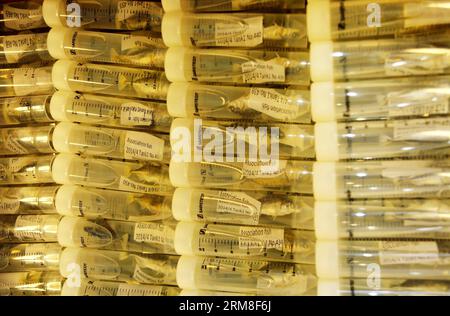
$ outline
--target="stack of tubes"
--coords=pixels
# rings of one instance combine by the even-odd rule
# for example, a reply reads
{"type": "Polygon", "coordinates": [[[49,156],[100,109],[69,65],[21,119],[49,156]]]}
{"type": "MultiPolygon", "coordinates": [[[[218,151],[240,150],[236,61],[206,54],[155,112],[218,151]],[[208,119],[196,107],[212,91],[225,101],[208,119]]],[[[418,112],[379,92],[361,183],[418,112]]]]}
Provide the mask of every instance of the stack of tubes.
{"type": "Polygon", "coordinates": [[[422,295],[450,295],[449,125],[450,75],[450,1],[385,0],[373,1],[297,0],[254,0],[71,1],[71,12],[65,0],[7,0],[0,7],[0,295],[133,296],[201,296],[422,295]]]}
{"type": "Polygon", "coordinates": [[[319,279],[318,295],[450,295],[449,263],[450,213],[448,197],[450,180],[449,146],[450,54],[449,1],[377,1],[376,6],[369,1],[338,1],[318,0],[308,2],[308,30],[311,43],[312,115],[316,123],[315,129],[317,162],[314,167],[315,223],[317,241],[316,250],[316,266],[319,279]]]}

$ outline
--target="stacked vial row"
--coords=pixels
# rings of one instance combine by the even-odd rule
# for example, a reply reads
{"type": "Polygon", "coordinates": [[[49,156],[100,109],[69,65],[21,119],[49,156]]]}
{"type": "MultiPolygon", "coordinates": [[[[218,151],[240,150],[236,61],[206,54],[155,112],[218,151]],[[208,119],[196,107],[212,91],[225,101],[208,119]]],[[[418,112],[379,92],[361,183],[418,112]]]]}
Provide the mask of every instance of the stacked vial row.
{"type": "Polygon", "coordinates": [[[167,103],[169,113],[175,117],[171,130],[172,160],[170,166],[170,179],[176,188],[172,203],[172,211],[175,218],[181,221],[175,230],[175,249],[181,256],[177,271],[177,280],[183,294],[204,295],[205,290],[231,294],[260,295],[315,295],[314,245],[311,173],[314,156],[314,139],[309,106],[309,55],[307,51],[306,20],[303,1],[204,1],[182,1],[162,1],[165,13],[162,23],[162,37],[168,48],[165,61],[165,71],[170,82],[167,103]]]}
{"type": "Polygon", "coordinates": [[[449,258],[448,245],[449,233],[447,220],[449,215],[448,189],[449,153],[449,82],[450,62],[448,16],[448,2],[402,1],[318,1],[308,1],[308,31],[311,42],[312,116],[317,123],[315,128],[317,163],[314,168],[315,220],[317,242],[316,263],[320,295],[449,295],[448,262],[449,258]]]}
{"type": "Polygon", "coordinates": [[[0,151],[0,274],[1,295],[59,295],[63,281],[58,272],[58,260],[60,247],[56,242],[56,236],[54,232],[58,218],[52,202],[53,194],[57,189],[44,163],[39,155],[53,152],[49,140],[51,133],[53,120],[45,111],[54,88],[51,81],[51,67],[52,59],[46,48],[47,28],[41,14],[41,1],[20,1],[1,4],[0,29],[0,151]]]}
{"type": "Polygon", "coordinates": [[[121,296],[125,295],[166,296],[177,295],[179,291],[176,286],[175,271],[178,259],[173,247],[174,221],[171,216],[170,205],[172,190],[168,177],[168,163],[170,159],[169,131],[171,120],[164,103],[168,83],[162,70],[166,48],[161,40],[160,29],[162,10],[160,3],[147,1],[101,1],[94,4],[81,1],[71,3],[79,14],[71,19],[66,1],[45,0],[43,6],[44,19],[51,28],[47,41],[49,52],[57,60],[52,70],[52,80],[58,90],[52,97],[50,110],[55,120],[60,121],[55,128],[52,145],[59,153],[52,163],[52,176],[57,183],[62,184],[55,199],[56,210],[63,216],[58,225],[58,240],[63,248],[59,265],[61,274],[67,279],[62,290],[62,295],[96,295],[121,296]]]}

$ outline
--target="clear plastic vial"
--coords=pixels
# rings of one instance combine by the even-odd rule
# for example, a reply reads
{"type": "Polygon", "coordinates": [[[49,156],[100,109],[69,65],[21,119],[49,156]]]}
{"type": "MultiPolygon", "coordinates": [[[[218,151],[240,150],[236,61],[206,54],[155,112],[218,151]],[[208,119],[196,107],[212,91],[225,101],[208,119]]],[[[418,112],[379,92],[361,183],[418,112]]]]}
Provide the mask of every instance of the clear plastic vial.
{"type": "Polygon", "coordinates": [[[302,85],[306,86],[310,84],[310,70],[309,53],[305,52],[294,52],[250,50],[208,49],[193,49],[178,47],[168,48],[165,61],[165,69],[167,77],[171,82],[189,82],[194,81],[205,82],[222,83],[251,84],[302,85]]]}
{"type": "Polygon", "coordinates": [[[392,240],[386,241],[362,240],[318,241],[316,245],[316,262],[317,276],[324,279],[357,278],[367,278],[375,276],[381,279],[390,278],[420,280],[444,280],[449,281],[450,257],[449,240],[427,241],[400,241],[392,240]]]}
{"type": "Polygon", "coordinates": [[[44,0],[43,7],[43,15],[46,23],[51,27],[82,27],[86,29],[105,29],[128,30],[142,30],[142,29],[159,32],[160,28],[163,11],[160,3],[147,1],[98,0],[94,2],[78,0],[72,1],[70,6],[68,6],[66,0],[44,0]]]}
{"type": "Polygon", "coordinates": [[[0,28],[6,31],[19,31],[32,29],[43,28],[47,27],[42,14],[42,0],[27,0],[25,1],[16,1],[7,3],[3,3],[0,7],[1,12],[0,17],[0,28]]]}
{"type": "Polygon", "coordinates": [[[59,256],[62,248],[56,243],[37,243],[33,244],[10,244],[0,245],[0,273],[8,272],[29,271],[53,271],[59,269],[59,256]]]}
{"type": "Polygon", "coordinates": [[[172,159],[169,170],[170,179],[173,186],[187,188],[206,188],[217,189],[217,188],[250,191],[288,191],[294,193],[312,194],[312,171],[313,163],[301,161],[289,161],[283,160],[266,162],[228,163],[202,162],[177,162],[172,159]]]}
{"type": "Polygon", "coordinates": [[[69,216],[81,216],[92,219],[101,218],[125,221],[144,222],[167,220],[172,217],[171,207],[172,197],[144,194],[124,192],[68,185],[63,185],[57,192],[55,198],[55,206],[59,214],[69,216]]]}
{"type": "Polygon", "coordinates": [[[318,295],[321,296],[404,296],[448,296],[450,289],[450,281],[446,280],[419,280],[404,278],[385,278],[372,281],[372,279],[352,277],[338,280],[320,279],[318,283],[318,295]]]}
{"type": "Polygon", "coordinates": [[[0,38],[0,64],[30,63],[35,62],[52,60],[52,59],[47,50],[47,33],[32,33],[30,34],[25,34],[2,36],[0,38]]]}
{"type": "Polygon", "coordinates": [[[177,296],[181,292],[177,287],[173,287],[156,285],[150,285],[105,281],[99,281],[86,279],[82,279],[79,285],[72,285],[70,281],[64,283],[61,292],[61,296],[141,296],[155,296],[159,297],[172,296],[177,296]]]}
{"type": "Polygon", "coordinates": [[[450,51],[448,44],[450,37],[450,30],[446,30],[424,35],[406,36],[393,39],[386,39],[343,42],[318,42],[311,44],[311,79],[315,82],[364,79],[372,79],[392,77],[448,74],[450,70],[450,51]]]}
{"type": "Polygon", "coordinates": [[[246,48],[267,47],[306,48],[308,43],[307,39],[306,22],[306,16],[303,14],[264,14],[258,13],[198,14],[194,14],[175,12],[165,14],[162,23],[162,34],[165,44],[169,47],[177,47],[181,46],[194,47],[244,47],[246,48]]]}
{"type": "Polygon", "coordinates": [[[221,296],[225,297],[225,296],[229,297],[230,296],[256,296],[256,294],[245,293],[233,292],[213,291],[207,290],[197,290],[185,289],[187,290],[183,290],[182,289],[178,296],[185,296],[196,297],[194,296],[203,297],[208,297],[221,296]]]}
{"type": "Polygon", "coordinates": [[[450,23],[450,18],[449,1],[445,0],[429,1],[424,1],[414,0],[410,1],[400,0],[381,0],[374,2],[369,0],[349,1],[315,0],[309,2],[307,7],[308,25],[308,35],[311,42],[326,40],[343,40],[369,38],[387,36],[392,36],[421,28],[443,25],[450,23]]]}
{"type": "Polygon", "coordinates": [[[311,84],[311,108],[313,120],[317,122],[340,121],[356,121],[375,120],[408,117],[426,117],[449,114],[450,86],[450,76],[421,76],[401,78],[370,80],[335,83],[331,81],[311,84]]]}
{"type": "Polygon", "coordinates": [[[50,125],[51,126],[34,127],[1,128],[0,131],[0,155],[6,156],[7,155],[36,154],[41,153],[53,153],[55,151],[52,145],[54,126],[50,125]]]}
{"type": "Polygon", "coordinates": [[[313,232],[279,228],[229,225],[195,223],[191,222],[179,222],[175,231],[175,249],[178,254],[192,256],[213,256],[237,258],[249,258],[310,264],[314,263],[315,240],[315,236],[313,232]]]}
{"type": "Polygon", "coordinates": [[[180,288],[190,290],[201,290],[224,291],[255,294],[262,296],[304,296],[316,294],[316,285],[317,281],[315,275],[314,266],[310,265],[302,265],[284,262],[276,262],[253,260],[227,259],[218,258],[182,256],[179,261],[177,269],[177,282],[180,288]]]}
{"type": "Polygon", "coordinates": [[[54,121],[49,112],[49,108],[51,95],[42,95],[38,96],[30,96],[6,98],[0,98],[0,125],[13,125],[39,123],[50,123],[54,121]]]}
{"type": "Polygon", "coordinates": [[[161,0],[165,12],[181,11],[196,12],[207,12],[230,11],[259,10],[284,10],[301,9],[305,8],[305,0],[199,0],[161,0]]]}
{"type": "Polygon", "coordinates": [[[238,87],[176,82],[169,86],[167,98],[167,108],[169,113],[175,117],[191,117],[196,116],[208,119],[248,119],[260,121],[278,121],[294,123],[311,123],[311,105],[309,91],[296,88],[277,89],[253,87],[238,87]]]}
{"type": "Polygon", "coordinates": [[[88,94],[82,94],[66,91],[57,91],[52,95],[49,108],[51,115],[58,121],[63,121],[76,122],[117,127],[136,128],[143,128],[160,132],[169,132],[172,119],[168,112],[166,104],[134,99],[127,99],[88,94]]]}
{"type": "Polygon", "coordinates": [[[57,242],[57,236],[58,224],[60,219],[60,215],[21,215],[17,216],[9,215],[2,215],[0,225],[0,243],[9,243],[13,242],[17,243],[36,242],[57,242]]]}
{"type": "Polygon", "coordinates": [[[159,71],[98,64],[83,64],[68,60],[59,60],[53,65],[52,76],[53,84],[59,90],[63,90],[77,92],[98,93],[129,97],[135,97],[161,100],[165,100],[169,83],[166,78],[164,72],[159,71]]]}
{"type": "Polygon", "coordinates": [[[58,272],[34,271],[28,272],[0,273],[0,296],[60,296],[63,279],[58,272]]]}
{"type": "Polygon", "coordinates": [[[161,38],[155,37],[147,33],[139,33],[123,34],[99,32],[87,31],[76,29],[60,28],[52,28],[48,35],[47,44],[50,54],[56,59],[70,59],[85,62],[93,61],[98,62],[123,64],[137,66],[144,66],[150,68],[163,68],[166,48],[161,38]]]}
{"type": "Polygon", "coordinates": [[[18,68],[0,69],[0,97],[24,96],[29,95],[50,94],[54,93],[54,89],[51,76],[52,68],[48,67],[31,68],[25,67],[27,68],[18,68]]]}
{"type": "Polygon", "coordinates": [[[176,270],[179,257],[166,255],[138,255],[125,252],[80,248],[67,248],[61,253],[60,262],[60,272],[63,277],[67,278],[68,286],[79,287],[83,279],[130,282],[145,284],[157,284],[176,285],[176,270]]]}
{"type": "Polygon", "coordinates": [[[54,183],[51,172],[51,166],[54,156],[52,155],[47,155],[43,156],[28,156],[5,158],[0,158],[0,185],[10,185],[33,184],[54,183]]]}
{"type": "Polygon", "coordinates": [[[60,186],[22,186],[20,187],[0,187],[0,214],[52,214],[56,213],[55,204],[55,196],[60,186]]]}
{"type": "Polygon", "coordinates": [[[300,125],[276,123],[257,123],[253,122],[217,121],[196,120],[189,118],[176,118],[171,125],[170,138],[172,150],[172,156],[177,155],[181,156],[186,155],[186,151],[190,151],[194,154],[201,152],[205,160],[212,159],[225,161],[225,157],[230,158],[236,157],[242,161],[250,159],[315,159],[314,138],[314,127],[310,125],[300,125]]]}
{"type": "Polygon", "coordinates": [[[113,158],[121,158],[129,160],[152,161],[170,161],[170,150],[169,140],[167,135],[153,135],[145,132],[92,126],[66,122],[60,122],[54,129],[52,140],[53,145],[57,152],[68,153],[113,158]]]}
{"type": "Polygon", "coordinates": [[[90,248],[133,252],[140,253],[153,253],[176,254],[173,246],[174,236],[174,228],[175,224],[160,222],[129,222],[99,219],[95,220],[89,220],[79,217],[72,217],[66,216],[61,219],[58,226],[58,243],[65,247],[71,247],[90,248]]]}
{"type": "Polygon", "coordinates": [[[334,161],[352,159],[364,159],[406,157],[444,158],[450,154],[450,117],[438,117],[437,118],[406,120],[342,123],[338,124],[334,122],[321,123],[315,124],[315,146],[318,161],[334,161]]]}
{"type": "Polygon", "coordinates": [[[74,155],[64,154],[60,154],[55,157],[52,166],[52,173],[54,181],[60,184],[80,185],[92,187],[104,188],[123,191],[164,195],[169,195],[173,192],[173,188],[169,181],[168,166],[152,162],[129,162],[115,161],[104,159],[84,158],[74,155]]]}
{"type": "Polygon", "coordinates": [[[313,173],[314,195],[317,200],[355,199],[378,198],[441,198],[448,197],[450,193],[450,170],[449,159],[443,160],[415,160],[393,161],[374,161],[343,163],[315,163],[313,173]]]}
{"type": "Polygon", "coordinates": [[[234,224],[245,225],[258,225],[270,227],[283,227],[310,230],[314,228],[314,199],[311,197],[292,195],[287,195],[286,193],[266,192],[246,192],[219,190],[203,190],[187,188],[177,188],[174,193],[172,201],[172,210],[174,218],[180,221],[193,222],[234,224]]]}
{"type": "Polygon", "coordinates": [[[314,218],[316,236],[318,240],[331,240],[351,238],[380,239],[390,238],[417,239],[450,239],[450,201],[446,199],[431,199],[427,200],[411,199],[372,199],[370,200],[338,201],[316,201],[314,218]]]}

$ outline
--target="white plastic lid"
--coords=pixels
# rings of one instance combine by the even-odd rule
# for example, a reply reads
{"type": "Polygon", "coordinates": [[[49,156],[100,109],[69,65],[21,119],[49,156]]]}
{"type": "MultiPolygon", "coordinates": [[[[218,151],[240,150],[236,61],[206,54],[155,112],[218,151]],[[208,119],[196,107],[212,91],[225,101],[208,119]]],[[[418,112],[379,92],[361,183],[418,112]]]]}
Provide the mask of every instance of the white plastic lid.
{"type": "Polygon", "coordinates": [[[71,184],[70,181],[70,177],[69,173],[70,167],[71,166],[73,162],[77,157],[69,154],[59,154],[53,159],[51,167],[52,175],[54,181],[59,184],[71,184]]]}
{"type": "Polygon", "coordinates": [[[312,42],[327,40],[332,40],[331,27],[331,15],[330,0],[317,0],[313,1],[309,1],[307,7],[307,23],[308,37],[311,43],[312,42]]]}
{"type": "Polygon", "coordinates": [[[188,222],[179,222],[176,227],[175,231],[174,244],[175,251],[180,255],[195,255],[195,247],[196,249],[195,243],[198,239],[198,235],[199,231],[204,225],[200,223],[188,222]]]}
{"type": "Polygon", "coordinates": [[[209,294],[208,291],[199,290],[187,289],[183,289],[179,294],[178,296],[188,296],[192,297],[201,296],[209,296],[206,294],[209,294]]]}
{"type": "Polygon", "coordinates": [[[319,278],[330,279],[340,279],[339,266],[339,256],[338,241],[316,241],[316,253],[315,251],[316,258],[316,273],[319,278]]]}
{"type": "Polygon", "coordinates": [[[52,140],[53,145],[56,151],[63,153],[70,153],[70,145],[69,140],[72,129],[76,129],[78,125],[68,122],[61,122],[56,125],[56,126],[53,133],[52,140]]]}
{"type": "Polygon", "coordinates": [[[166,46],[169,47],[192,46],[189,40],[189,38],[185,38],[186,30],[189,26],[184,23],[184,18],[182,12],[175,12],[171,13],[166,13],[162,20],[161,31],[163,40],[166,46]]]}
{"type": "Polygon", "coordinates": [[[42,11],[43,17],[46,23],[49,27],[54,27],[65,26],[62,21],[61,19],[61,15],[63,15],[67,14],[66,11],[67,6],[65,0],[44,0],[42,7],[42,11]]]}
{"type": "Polygon", "coordinates": [[[191,168],[191,163],[183,162],[177,162],[173,160],[171,160],[169,168],[169,177],[173,187],[190,187],[191,185],[189,177],[189,171],[191,168]]]}
{"type": "Polygon", "coordinates": [[[75,98],[77,94],[69,91],[56,91],[51,98],[50,105],[50,113],[52,117],[55,121],[71,121],[67,116],[67,108],[72,102],[75,98]]]}
{"type": "Polygon", "coordinates": [[[71,284],[70,280],[66,280],[63,285],[61,291],[61,296],[80,296],[82,295],[81,290],[83,286],[83,282],[85,281],[81,281],[81,286],[75,286],[72,284],[71,284]]]}
{"type": "Polygon", "coordinates": [[[165,60],[165,71],[167,79],[172,82],[188,82],[192,80],[192,51],[186,48],[178,47],[172,47],[167,50],[165,60]]]}
{"type": "Polygon", "coordinates": [[[334,86],[333,82],[320,82],[318,83],[313,83],[311,86],[311,108],[313,121],[317,122],[323,122],[334,121],[336,118],[335,101],[334,90],[334,86]]]}
{"type": "Polygon", "coordinates": [[[80,222],[84,222],[85,220],[79,217],[75,217],[65,216],[60,221],[58,227],[57,236],[58,242],[61,246],[66,247],[79,247],[79,240],[74,240],[73,236],[73,232],[75,231],[77,226],[80,222]]]}
{"type": "Polygon", "coordinates": [[[317,289],[317,295],[320,296],[340,296],[340,281],[337,279],[332,279],[334,280],[328,279],[320,279],[318,280],[317,289]]]}
{"type": "Polygon", "coordinates": [[[310,49],[311,76],[313,82],[318,82],[329,81],[333,81],[334,77],[333,52],[333,43],[330,41],[326,41],[324,42],[320,42],[312,43],[310,49]]]}
{"type": "Polygon", "coordinates": [[[162,5],[165,12],[169,12],[180,11],[182,10],[182,3],[180,3],[184,0],[161,0],[162,5]]]}
{"type": "Polygon", "coordinates": [[[174,193],[172,199],[172,216],[178,221],[185,221],[187,222],[195,220],[195,216],[192,212],[191,206],[193,201],[195,190],[188,188],[177,188],[174,193]]]}
{"type": "Polygon", "coordinates": [[[339,160],[339,155],[338,132],[338,124],[335,122],[328,122],[324,123],[317,123],[315,126],[315,145],[317,160],[321,162],[333,162],[339,160]]]}
{"type": "Polygon", "coordinates": [[[335,163],[321,162],[315,162],[313,169],[313,186],[314,196],[316,200],[323,200],[328,201],[337,199],[337,184],[336,165],[335,163]]]}
{"type": "Polygon", "coordinates": [[[79,248],[67,248],[62,251],[62,252],[60,256],[60,273],[63,277],[68,278],[72,276],[75,271],[74,270],[74,265],[79,263],[80,259],[83,250],[79,248]]]}
{"type": "Polygon", "coordinates": [[[55,197],[55,207],[57,211],[60,215],[73,216],[77,216],[80,214],[72,209],[72,200],[73,196],[75,193],[79,188],[79,187],[72,185],[62,185],[58,190],[55,197]]]}
{"type": "Polygon", "coordinates": [[[190,102],[189,96],[190,84],[182,82],[171,83],[168,89],[167,100],[167,109],[170,115],[174,117],[192,117],[195,112],[195,106],[193,102],[190,102]]]}
{"type": "Polygon", "coordinates": [[[338,220],[338,214],[337,203],[333,201],[328,202],[322,201],[316,201],[314,206],[315,212],[314,216],[315,226],[315,232],[317,240],[334,240],[339,239],[338,220]]]}
{"type": "Polygon", "coordinates": [[[54,63],[52,71],[52,81],[55,88],[59,90],[66,90],[70,91],[71,90],[68,79],[69,73],[72,67],[76,67],[77,63],[75,61],[65,60],[59,60],[54,63]]]}
{"type": "MultiPolygon", "coordinates": [[[[175,133],[176,130],[179,129],[181,130],[181,134],[182,135],[188,131],[189,131],[190,135],[192,136],[187,139],[193,139],[194,135],[193,136],[194,124],[194,120],[191,118],[175,118],[172,122],[170,130],[170,135],[173,135],[177,137],[180,133],[175,133]]],[[[177,139],[170,137],[171,144],[172,146],[174,145],[173,140],[177,142],[181,141],[177,138],[177,139]]]]}
{"type": "Polygon", "coordinates": [[[47,48],[50,55],[55,59],[67,59],[68,57],[64,48],[65,42],[65,38],[72,35],[69,35],[75,31],[67,28],[60,27],[56,27],[51,29],[48,34],[47,39],[47,48]]]}
{"type": "Polygon", "coordinates": [[[197,274],[197,269],[201,264],[202,257],[181,256],[178,262],[177,266],[176,279],[178,286],[182,289],[198,289],[196,282],[197,274]]]}

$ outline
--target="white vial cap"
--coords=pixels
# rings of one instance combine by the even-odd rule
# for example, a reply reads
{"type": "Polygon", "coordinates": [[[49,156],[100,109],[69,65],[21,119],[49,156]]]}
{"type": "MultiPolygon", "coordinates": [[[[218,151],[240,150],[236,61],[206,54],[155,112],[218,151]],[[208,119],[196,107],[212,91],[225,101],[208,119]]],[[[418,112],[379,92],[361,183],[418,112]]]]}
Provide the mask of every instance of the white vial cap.
{"type": "Polygon", "coordinates": [[[204,227],[204,225],[200,223],[188,222],[179,222],[176,227],[175,231],[174,244],[175,251],[180,255],[195,255],[195,243],[198,238],[198,233],[200,229],[204,227]]]}
{"type": "Polygon", "coordinates": [[[178,221],[185,221],[187,222],[195,220],[192,215],[192,211],[191,207],[193,198],[193,194],[196,192],[192,189],[186,188],[177,188],[174,193],[172,199],[172,216],[178,221]]]}
{"type": "Polygon", "coordinates": [[[180,3],[184,0],[162,0],[162,5],[165,12],[171,12],[178,11],[182,11],[182,3],[180,3]]]}
{"type": "Polygon", "coordinates": [[[73,92],[67,91],[57,91],[51,96],[50,107],[50,113],[52,117],[55,121],[71,121],[67,116],[66,108],[72,103],[75,98],[77,94],[73,92]]]}
{"type": "Polygon", "coordinates": [[[183,24],[184,18],[182,12],[175,12],[173,13],[166,13],[162,20],[161,31],[163,40],[166,46],[170,47],[191,46],[190,41],[185,39],[183,35],[184,35],[185,29],[190,26],[183,24]]]}
{"type": "Polygon", "coordinates": [[[170,130],[170,135],[171,145],[173,145],[172,140],[179,142],[179,133],[175,133],[176,130],[180,131],[181,135],[184,135],[185,133],[189,133],[190,137],[188,138],[191,139],[195,136],[193,134],[194,124],[194,120],[190,118],[177,118],[172,121],[172,122],[170,130]],[[171,137],[174,136],[174,138],[171,137]]]}
{"type": "Polygon", "coordinates": [[[174,117],[192,117],[195,112],[195,107],[193,103],[194,102],[190,102],[188,93],[189,93],[190,84],[185,82],[178,82],[170,84],[168,89],[167,102],[167,109],[170,115],[174,117]]]}
{"type": "Polygon", "coordinates": [[[179,294],[178,296],[188,296],[192,297],[201,296],[206,296],[204,295],[209,293],[208,292],[203,290],[184,289],[183,289],[179,294]]]}
{"type": "Polygon", "coordinates": [[[65,0],[44,0],[42,8],[42,12],[44,20],[49,27],[55,27],[64,26],[61,17],[66,14],[67,5],[65,0]]]}
{"type": "Polygon", "coordinates": [[[318,122],[323,122],[334,121],[336,118],[335,101],[334,90],[334,86],[333,82],[320,82],[318,83],[313,83],[311,86],[311,101],[312,109],[311,107],[313,121],[318,122]]]}
{"type": "Polygon", "coordinates": [[[58,242],[61,246],[66,247],[76,247],[80,246],[80,242],[73,239],[73,234],[77,227],[80,222],[84,222],[85,220],[79,217],[75,217],[65,216],[60,221],[58,227],[57,236],[58,242]]]}
{"type": "Polygon", "coordinates": [[[76,160],[77,156],[72,155],[68,154],[59,154],[53,159],[51,167],[52,175],[54,181],[59,184],[71,184],[70,181],[70,173],[69,175],[70,168],[73,162],[76,160]]]}
{"type": "Polygon", "coordinates": [[[322,162],[333,162],[339,160],[339,155],[338,132],[338,124],[335,122],[328,122],[324,123],[317,123],[315,126],[315,145],[317,160],[322,162]]]}
{"type": "Polygon", "coordinates": [[[340,281],[337,279],[332,279],[334,280],[328,279],[320,279],[318,280],[317,289],[317,295],[320,296],[340,296],[340,281]]]}
{"type": "Polygon", "coordinates": [[[74,296],[82,296],[81,290],[83,286],[83,281],[82,280],[80,286],[77,286],[68,280],[66,280],[63,285],[61,291],[61,296],[71,297],[74,296]]]}
{"type": "Polygon", "coordinates": [[[315,224],[315,229],[316,239],[321,240],[335,240],[339,239],[338,218],[338,206],[336,202],[332,201],[316,201],[314,206],[315,210],[314,218],[315,224]]]}
{"type": "Polygon", "coordinates": [[[339,256],[338,241],[316,241],[316,250],[315,254],[316,256],[316,273],[319,278],[330,279],[340,279],[339,266],[339,256]]]}
{"type": "Polygon", "coordinates": [[[312,81],[317,82],[329,81],[333,81],[334,77],[333,52],[333,43],[330,41],[323,42],[311,43],[310,53],[311,75],[312,81]]]}
{"type": "Polygon", "coordinates": [[[309,1],[307,8],[307,23],[308,37],[311,43],[312,42],[327,40],[332,40],[331,27],[331,15],[330,0],[317,0],[313,1],[309,1]]]}
{"type": "Polygon", "coordinates": [[[192,168],[191,163],[183,162],[177,162],[173,160],[171,160],[169,168],[169,176],[171,183],[174,187],[190,187],[191,185],[190,181],[189,180],[189,172],[191,168],[192,168]]]}
{"type": "Polygon", "coordinates": [[[165,58],[165,71],[167,79],[172,82],[187,82],[192,80],[191,69],[191,50],[185,48],[179,47],[172,47],[167,50],[165,58]]]}
{"type": "Polygon", "coordinates": [[[55,207],[57,211],[60,215],[73,216],[78,216],[79,214],[80,213],[74,211],[72,207],[72,200],[73,196],[78,189],[79,187],[72,185],[62,185],[58,190],[55,197],[55,207]]]}
{"type": "Polygon", "coordinates": [[[328,201],[337,199],[337,184],[336,165],[335,163],[321,162],[315,162],[313,169],[313,186],[314,196],[316,200],[323,200],[328,201]]]}
{"type": "Polygon", "coordinates": [[[65,38],[75,31],[67,28],[60,27],[56,27],[51,29],[48,34],[47,39],[47,48],[50,55],[55,59],[67,59],[68,57],[64,48],[65,42],[65,38]]]}
{"type": "Polygon", "coordinates": [[[67,122],[62,122],[57,124],[54,130],[52,138],[53,147],[54,147],[56,151],[63,153],[70,153],[70,145],[69,140],[72,129],[77,129],[78,125],[73,123],[67,122]]]}
{"type": "Polygon", "coordinates": [[[76,67],[77,63],[75,61],[65,60],[57,60],[53,66],[52,71],[52,81],[55,88],[59,90],[66,90],[70,91],[71,89],[69,84],[68,77],[70,71],[72,67],[76,67]]]}
{"type": "Polygon", "coordinates": [[[188,256],[181,256],[178,262],[177,266],[176,279],[178,286],[182,289],[198,289],[196,282],[197,274],[197,269],[201,262],[202,258],[198,257],[188,256]]]}
{"type": "Polygon", "coordinates": [[[82,249],[78,248],[67,248],[62,251],[62,252],[60,256],[60,273],[63,277],[68,278],[72,277],[71,276],[74,272],[74,264],[78,264],[82,255],[82,249]]]}

